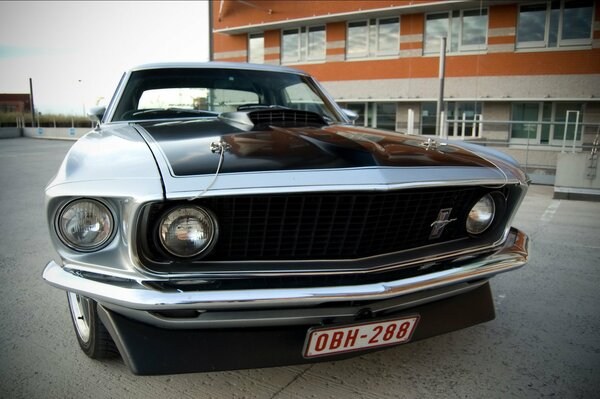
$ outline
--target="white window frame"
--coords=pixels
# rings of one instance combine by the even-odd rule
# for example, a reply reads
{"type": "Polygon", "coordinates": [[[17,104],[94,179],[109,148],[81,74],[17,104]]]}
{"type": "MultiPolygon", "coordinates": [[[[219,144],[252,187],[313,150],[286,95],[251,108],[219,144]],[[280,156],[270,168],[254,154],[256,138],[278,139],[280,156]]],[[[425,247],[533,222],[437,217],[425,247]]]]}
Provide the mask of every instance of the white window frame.
{"type": "Polygon", "coordinates": [[[263,51],[262,62],[260,62],[260,64],[264,64],[265,60],[265,56],[264,49],[265,51],[264,40],[264,32],[259,32],[261,33],[249,33],[247,36],[247,41],[248,39],[247,46],[247,50],[248,48],[247,55],[247,62],[249,63],[253,62],[254,63],[256,62],[251,61],[251,48],[250,43],[252,36],[256,37],[260,35],[263,39],[263,51]]]}
{"type": "Polygon", "coordinates": [[[327,34],[327,27],[323,24],[318,24],[316,25],[310,25],[298,27],[281,29],[281,60],[282,64],[289,64],[307,62],[324,61],[326,58],[327,34]],[[311,28],[315,28],[317,27],[322,28],[325,33],[324,46],[325,44],[325,52],[319,56],[310,56],[308,48],[308,34],[311,28]],[[298,56],[294,59],[284,59],[284,44],[283,40],[284,36],[284,31],[291,31],[296,30],[298,34],[297,46],[298,52],[297,51],[298,56]]]}
{"type": "Polygon", "coordinates": [[[398,16],[392,16],[388,17],[382,17],[376,19],[376,36],[375,40],[376,50],[376,55],[378,56],[395,55],[399,55],[400,45],[400,30],[401,18],[398,16]],[[380,20],[385,19],[393,19],[398,18],[398,33],[396,37],[396,46],[394,50],[384,51],[379,48],[380,40],[380,20]]]}
{"type": "MultiPolygon", "coordinates": [[[[489,21],[489,12],[488,8],[483,8],[481,9],[468,9],[460,10],[460,19],[458,41],[459,39],[458,47],[458,51],[460,52],[477,51],[486,50],[488,41],[489,21]],[[473,11],[485,12],[486,22],[484,30],[485,34],[485,38],[484,43],[480,44],[467,45],[463,45],[462,41],[463,37],[464,19],[464,12],[473,11]]],[[[448,21],[451,28],[451,24],[452,26],[451,20],[448,21]]]]}
{"type": "Polygon", "coordinates": [[[295,28],[286,28],[281,30],[281,60],[282,64],[287,63],[292,63],[299,62],[301,58],[302,49],[301,44],[302,33],[300,27],[295,28]],[[288,58],[284,59],[285,50],[284,45],[284,41],[285,31],[291,31],[293,30],[297,31],[298,36],[297,37],[297,57],[293,58],[288,58]]]}
{"type": "MultiPolygon", "coordinates": [[[[308,61],[321,61],[326,58],[327,40],[327,30],[326,25],[314,25],[306,26],[305,29],[306,40],[305,41],[305,55],[304,59],[308,61]],[[320,28],[322,27],[325,34],[324,43],[324,48],[325,50],[323,55],[315,57],[310,55],[309,48],[309,41],[308,43],[309,33],[311,28],[320,28]]],[[[302,42],[302,30],[301,29],[300,37],[302,42]]],[[[302,43],[300,45],[300,49],[302,49],[302,43]]],[[[300,59],[303,60],[301,55],[300,59]]]]}
{"type": "Polygon", "coordinates": [[[383,17],[368,19],[363,19],[347,21],[346,26],[346,59],[354,59],[371,58],[383,56],[392,56],[399,55],[400,49],[401,16],[386,16],[388,17],[383,17]],[[385,51],[379,49],[379,42],[380,20],[385,19],[392,19],[397,17],[398,21],[398,34],[396,43],[397,45],[395,50],[385,51]],[[357,23],[362,22],[366,23],[366,50],[358,54],[351,55],[348,51],[349,35],[350,23],[357,23]],[[375,34],[375,38],[374,43],[375,49],[371,49],[371,30],[374,26],[375,34]],[[371,24],[371,19],[375,19],[375,23],[371,24]]]}
{"type": "Polygon", "coordinates": [[[541,1],[519,4],[517,26],[516,49],[528,49],[532,48],[547,49],[551,49],[574,46],[583,46],[592,44],[595,19],[595,12],[596,2],[592,1],[592,22],[589,37],[580,39],[562,39],[565,0],[560,0],[559,16],[557,38],[557,45],[554,47],[549,47],[548,45],[550,33],[551,11],[551,5],[552,1],[541,1]],[[518,29],[520,24],[521,12],[521,7],[526,6],[531,6],[533,5],[545,5],[546,7],[545,29],[544,30],[544,41],[539,41],[519,42],[518,29]]]}
{"type": "Polygon", "coordinates": [[[370,27],[369,20],[367,19],[365,20],[358,20],[348,21],[346,25],[346,58],[348,59],[367,58],[369,55],[370,31],[370,27]],[[361,22],[366,22],[366,36],[365,51],[359,54],[352,55],[348,53],[349,45],[349,31],[351,23],[358,23],[361,22]]]}
{"type": "Polygon", "coordinates": [[[426,46],[425,45],[427,37],[426,35],[427,31],[427,16],[432,15],[446,14],[448,23],[447,36],[447,43],[446,52],[449,54],[456,54],[466,52],[470,52],[483,51],[487,50],[488,43],[489,19],[489,8],[487,7],[473,9],[472,8],[439,12],[432,12],[425,15],[424,21],[425,25],[424,30],[424,34],[423,53],[427,55],[438,54],[440,49],[433,51],[426,52],[426,46]],[[478,11],[486,13],[485,42],[481,44],[469,45],[462,45],[463,27],[464,13],[469,11],[478,11]],[[453,18],[459,18],[458,31],[457,39],[458,43],[456,51],[451,51],[453,31],[452,30],[452,22],[453,18]],[[452,15],[454,11],[459,11],[459,17],[453,17],[452,15]]]}

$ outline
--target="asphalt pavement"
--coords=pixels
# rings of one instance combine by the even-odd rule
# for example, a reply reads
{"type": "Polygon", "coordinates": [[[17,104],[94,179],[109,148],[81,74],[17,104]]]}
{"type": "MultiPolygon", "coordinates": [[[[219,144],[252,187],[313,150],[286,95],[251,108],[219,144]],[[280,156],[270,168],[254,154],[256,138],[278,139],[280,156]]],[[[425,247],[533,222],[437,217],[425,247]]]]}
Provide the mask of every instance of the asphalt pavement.
{"type": "Polygon", "coordinates": [[[21,138],[0,140],[0,398],[386,398],[532,398],[552,396],[558,398],[598,398],[600,386],[600,202],[552,200],[552,187],[532,186],[513,224],[529,234],[531,241],[530,262],[520,270],[498,276],[491,281],[497,316],[494,321],[441,336],[344,361],[277,368],[150,377],[132,375],[120,359],[100,362],[89,359],[79,350],[68,313],[65,293],[44,283],[40,275],[47,261],[58,258],[50,243],[44,207],[43,188],[56,171],[72,142],[21,138]]]}

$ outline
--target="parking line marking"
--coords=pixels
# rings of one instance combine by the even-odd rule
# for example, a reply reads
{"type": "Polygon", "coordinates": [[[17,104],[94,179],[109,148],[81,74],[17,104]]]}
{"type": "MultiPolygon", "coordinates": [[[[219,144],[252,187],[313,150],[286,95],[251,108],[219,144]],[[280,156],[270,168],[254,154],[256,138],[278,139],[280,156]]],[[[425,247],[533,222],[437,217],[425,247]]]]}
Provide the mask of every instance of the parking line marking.
{"type": "Polygon", "coordinates": [[[559,200],[555,200],[549,205],[541,217],[541,221],[544,222],[550,222],[557,211],[560,205],[561,201],[559,200]]]}

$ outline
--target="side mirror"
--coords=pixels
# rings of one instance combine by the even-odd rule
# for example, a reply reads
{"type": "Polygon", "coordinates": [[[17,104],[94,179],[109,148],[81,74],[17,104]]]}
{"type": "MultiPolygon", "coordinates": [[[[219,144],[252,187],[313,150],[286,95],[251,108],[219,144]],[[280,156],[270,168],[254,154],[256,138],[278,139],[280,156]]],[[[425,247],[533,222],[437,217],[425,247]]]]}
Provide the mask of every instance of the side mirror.
{"type": "Polygon", "coordinates": [[[100,123],[103,117],[106,110],[106,107],[101,106],[103,107],[93,107],[88,110],[88,118],[93,122],[100,123]]]}
{"type": "Polygon", "coordinates": [[[353,123],[358,119],[359,115],[355,112],[351,110],[343,108],[341,109],[345,116],[349,118],[352,123],[353,123]]]}

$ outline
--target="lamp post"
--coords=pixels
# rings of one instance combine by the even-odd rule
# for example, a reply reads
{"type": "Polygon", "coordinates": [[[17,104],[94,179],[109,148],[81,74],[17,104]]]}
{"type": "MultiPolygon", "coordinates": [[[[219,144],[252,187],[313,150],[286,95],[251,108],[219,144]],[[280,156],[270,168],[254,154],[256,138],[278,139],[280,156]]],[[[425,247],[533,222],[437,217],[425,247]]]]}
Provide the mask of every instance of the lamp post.
{"type": "Polygon", "coordinates": [[[79,84],[80,89],[80,93],[82,105],[82,114],[85,118],[86,114],[86,110],[84,96],[83,84],[83,80],[82,79],[78,79],[77,81],[80,85],[79,84]]]}
{"type": "Polygon", "coordinates": [[[439,90],[437,103],[436,110],[436,132],[440,137],[444,138],[444,124],[441,119],[444,114],[443,110],[444,92],[445,68],[446,43],[447,39],[446,37],[440,37],[440,44],[439,67],[439,90]]]}
{"type": "Polygon", "coordinates": [[[34,101],[33,94],[33,87],[32,78],[29,78],[30,94],[30,103],[32,122],[32,127],[34,127],[35,115],[34,101]]]}

